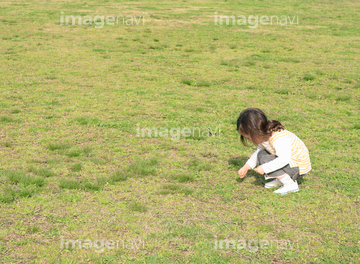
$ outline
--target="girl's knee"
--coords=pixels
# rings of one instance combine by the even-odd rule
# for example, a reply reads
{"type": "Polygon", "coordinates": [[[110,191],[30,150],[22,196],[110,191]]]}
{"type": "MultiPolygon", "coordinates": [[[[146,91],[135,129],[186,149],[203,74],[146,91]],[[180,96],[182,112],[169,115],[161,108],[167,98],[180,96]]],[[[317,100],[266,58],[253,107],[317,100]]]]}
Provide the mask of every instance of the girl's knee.
{"type": "Polygon", "coordinates": [[[276,158],[275,157],[275,156],[269,153],[265,150],[260,150],[258,154],[258,158],[259,164],[263,164],[268,162],[276,158]]]}

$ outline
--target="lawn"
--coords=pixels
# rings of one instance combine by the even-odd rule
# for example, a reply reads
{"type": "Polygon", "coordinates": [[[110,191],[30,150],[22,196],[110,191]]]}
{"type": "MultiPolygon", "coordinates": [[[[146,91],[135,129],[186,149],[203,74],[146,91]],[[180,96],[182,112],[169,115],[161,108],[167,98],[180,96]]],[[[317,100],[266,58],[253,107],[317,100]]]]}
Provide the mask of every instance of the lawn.
{"type": "Polygon", "coordinates": [[[360,255],[359,215],[360,157],[360,28],[359,24],[360,2],[355,0],[223,1],[115,1],[111,0],[85,1],[30,1],[0,2],[1,75],[0,81],[0,263],[358,263],[360,255]],[[236,120],[240,112],[247,107],[259,107],[272,119],[280,120],[285,127],[300,137],[308,147],[313,169],[300,184],[300,192],[279,196],[264,188],[264,178],[252,171],[241,181],[236,173],[255,149],[242,146],[236,127],[236,120]],[[79,16],[74,25],[65,22],[67,16],[79,16]],[[271,18],[271,23],[260,23],[260,16],[271,18]]]}

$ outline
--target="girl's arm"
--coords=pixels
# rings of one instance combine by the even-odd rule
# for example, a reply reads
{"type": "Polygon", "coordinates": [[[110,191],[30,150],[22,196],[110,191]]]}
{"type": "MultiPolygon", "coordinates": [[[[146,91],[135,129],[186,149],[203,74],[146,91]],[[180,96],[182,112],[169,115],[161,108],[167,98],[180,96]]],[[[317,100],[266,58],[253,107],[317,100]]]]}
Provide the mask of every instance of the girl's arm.
{"type": "Polygon", "coordinates": [[[269,173],[277,170],[289,164],[291,160],[291,139],[286,137],[282,138],[280,138],[276,140],[273,144],[273,146],[275,150],[277,158],[267,163],[261,165],[265,173],[269,173]]]}
{"type": "Polygon", "coordinates": [[[253,154],[246,163],[238,172],[240,178],[244,178],[249,169],[253,169],[256,166],[257,162],[257,156],[259,151],[264,148],[263,146],[259,144],[256,151],[253,154]]]}
{"type": "Polygon", "coordinates": [[[246,163],[247,164],[252,168],[250,169],[254,169],[256,167],[257,163],[257,156],[260,150],[265,149],[261,144],[259,144],[256,150],[248,160],[246,163]]]}

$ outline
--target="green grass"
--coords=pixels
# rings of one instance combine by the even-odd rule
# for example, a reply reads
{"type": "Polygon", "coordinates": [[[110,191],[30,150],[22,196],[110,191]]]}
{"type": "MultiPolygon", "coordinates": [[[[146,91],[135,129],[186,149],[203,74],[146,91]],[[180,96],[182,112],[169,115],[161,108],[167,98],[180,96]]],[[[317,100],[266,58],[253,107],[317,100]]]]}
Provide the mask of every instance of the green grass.
{"type": "Polygon", "coordinates": [[[134,201],[132,203],[131,201],[128,205],[130,211],[141,212],[145,212],[147,210],[145,205],[142,204],[138,202],[134,201]]]}
{"type": "Polygon", "coordinates": [[[187,195],[189,195],[193,193],[193,190],[190,189],[186,187],[180,185],[174,184],[167,184],[163,186],[162,187],[158,192],[158,194],[163,195],[180,193],[187,195]]]}
{"type": "Polygon", "coordinates": [[[14,119],[12,117],[6,116],[1,116],[0,118],[0,122],[3,123],[15,122],[14,121],[14,119]]]}
{"type": "Polygon", "coordinates": [[[75,150],[68,152],[66,155],[69,157],[79,157],[81,154],[81,152],[77,150],[75,150]]]}
{"type": "Polygon", "coordinates": [[[152,175],[156,174],[156,169],[155,165],[157,165],[158,161],[156,158],[153,158],[149,159],[139,159],[135,160],[132,164],[129,165],[127,169],[129,174],[143,176],[152,175]]]}
{"type": "Polygon", "coordinates": [[[212,169],[212,165],[209,161],[205,160],[197,159],[192,159],[189,163],[189,167],[191,170],[192,171],[210,171],[212,169]]]}
{"type": "Polygon", "coordinates": [[[212,84],[208,81],[204,80],[200,80],[196,82],[196,86],[201,87],[210,87],[211,85],[212,84]]]}
{"type": "Polygon", "coordinates": [[[61,180],[59,186],[60,188],[67,189],[80,189],[80,185],[81,183],[79,181],[75,180],[61,180]]]}
{"type": "Polygon", "coordinates": [[[31,167],[27,170],[30,172],[40,176],[46,178],[53,176],[54,176],[54,173],[50,170],[46,168],[39,168],[31,167]]]}
{"type": "Polygon", "coordinates": [[[192,174],[188,173],[180,173],[173,175],[172,178],[173,179],[176,181],[181,183],[186,182],[191,182],[195,180],[194,176],[192,174]]]}
{"type": "Polygon", "coordinates": [[[52,151],[57,150],[62,150],[66,149],[70,147],[68,144],[62,143],[52,143],[48,145],[48,149],[52,151]]]}
{"type": "Polygon", "coordinates": [[[29,186],[31,187],[14,188],[16,187],[4,187],[0,195],[0,201],[3,203],[11,203],[15,201],[15,199],[22,198],[27,198],[31,197],[35,194],[36,190],[33,186],[29,186]]]}
{"type": "Polygon", "coordinates": [[[123,181],[127,180],[128,176],[126,172],[122,171],[117,171],[110,176],[108,180],[110,183],[123,181]]]}
{"type": "Polygon", "coordinates": [[[328,263],[357,263],[360,252],[358,231],[359,215],[360,128],[359,19],[360,6],[359,1],[252,1],[112,1],[54,1],[49,5],[36,1],[2,2],[0,11],[1,68],[0,81],[0,211],[0,263],[328,263]],[[270,119],[279,119],[287,129],[299,136],[309,148],[313,169],[300,183],[300,192],[279,197],[264,187],[265,178],[251,170],[243,180],[236,173],[255,149],[242,146],[236,128],[236,120],[240,112],[247,107],[259,107],[267,113],[270,119]],[[104,25],[103,29],[88,25],[60,25],[61,11],[66,15],[96,16],[127,15],[145,16],[145,25],[104,25]],[[215,11],[218,15],[299,16],[299,25],[260,25],[253,29],[246,25],[214,25],[215,11]],[[60,249],[61,239],[119,240],[128,241],[139,237],[145,241],[145,248],[132,248],[131,244],[98,252],[93,249],[60,249]],[[297,248],[229,249],[215,249],[216,239],[287,241],[298,244],[297,248]],[[189,136],[137,136],[137,127],[145,128],[190,129],[189,136]]]}
{"type": "Polygon", "coordinates": [[[25,186],[34,185],[38,187],[41,187],[45,185],[45,180],[41,177],[31,176],[25,173],[18,171],[8,171],[3,174],[3,178],[4,176],[10,184],[15,185],[19,184],[25,186]]]}
{"type": "Polygon", "coordinates": [[[193,80],[186,78],[185,78],[181,80],[181,83],[183,84],[190,85],[188,86],[194,85],[195,82],[193,80]]]}
{"type": "Polygon", "coordinates": [[[19,109],[15,109],[11,110],[11,113],[13,114],[17,114],[21,112],[21,110],[19,109]]]}
{"type": "Polygon", "coordinates": [[[8,141],[6,141],[3,143],[4,147],[10,148],[11,146],[12,148],[12,143],[8,141]]]}
{"type": "Polygon", "coordinates": [[[303,80],[307,81],[311,81],[315,79],[315,78],[316,77],[311,74],[308,73],[303,76],[303,80]]]}
{"type": "Polygon", "coordinates": [[[81,168],[83,167],[81,163],[77,163],[75,164],[71,167],[71,169],[72,171],[77,172],[83,169],[81,168]]]}
{"type": "Polygon", "coordinates": [[[97,183],[90,182],[87,180],[70,180],[62,179],[59,184],[59,188],[63,189],[67,189],[72,190],[72,189],[76,190],[91,191],[99,191],[102,187],[102,185],[97,182],[97,183]]]}

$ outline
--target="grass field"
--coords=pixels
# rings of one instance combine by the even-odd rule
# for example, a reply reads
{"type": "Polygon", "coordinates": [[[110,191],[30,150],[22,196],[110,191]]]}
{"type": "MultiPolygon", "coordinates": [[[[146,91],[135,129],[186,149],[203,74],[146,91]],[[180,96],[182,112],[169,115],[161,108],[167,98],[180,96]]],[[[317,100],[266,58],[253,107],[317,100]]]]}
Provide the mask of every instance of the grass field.
{"type": "Polygon", "coordinates": [[[0,2],[0,38],[1,44],[0,107],[0,263],[358,263],[360,254],[359,198],[360,144],[360,28],[359,24],[360,2],[356,0],[342,1],[333,0],[219,1],[202,0],[192,1],[24,1],[0,2]],[[237,171],[256,148],[242,147],[236,128],[236,120],[240,112],[247,107],[259,107],[272,119],[277,119],[303,140],[309,149],[313,168],[300,185],[300,192],[279,197],[263,187],[265,180],[251,171],[243,181],[238,178],[237,171]],[[250,28],[250,24],[216,24],[216,19],[225,16],[286,16],[299,22],[291,25],[263,24],[250,28]],[[68,25],[61,24],[61,16],[122,16],[128,19],[119,25],[82,24],[68,25]],[[147,134],[146,128],[156,128],[162,135],[147,134]],[[144,19],[130,26],[130,16],[144,19]]]}

